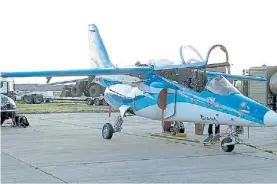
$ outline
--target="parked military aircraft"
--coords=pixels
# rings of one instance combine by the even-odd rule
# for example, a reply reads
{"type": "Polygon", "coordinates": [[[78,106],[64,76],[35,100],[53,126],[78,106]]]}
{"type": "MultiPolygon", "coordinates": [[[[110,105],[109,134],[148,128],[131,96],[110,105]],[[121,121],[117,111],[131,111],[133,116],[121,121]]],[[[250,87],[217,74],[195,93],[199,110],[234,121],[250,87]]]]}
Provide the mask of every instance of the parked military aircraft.
{"type": "MultiPolygon", "coordinates": [[[[180,65],[168,60],[161,60],[153,61],[149,64],[140,66],[118,67],[114,66],[110,60],[96,25],[92,24],[89,27],[89,34],[91,37],[91,44],[94,56],[92,59],[98,64],[99,68],[69,70],[47,71],[4,72],[0,73],[2,77],[46,77],[49,81],[51,77],[70,76],[90,76],[95,79],[106,88],[104,96],[106,101],[111,105],[119,109],[120,113],[114,125],[107,123],[103,126],[102,135],[104,139],[111,139],[115,132],[120,132],[122,128],[123,120],[128,115],[134,115],[144,117],[155,120],[198,123],[201,124],[215,124],[237,126],[262,127],[277,126],[277,114],[266,107],[244,96],[233,86],[229,80],[254,80],[263,82],[267,80],[261,77],[234,75],[222,73],[206,71],[206,67],[209,61],[209,54],[212,49],[219,47],[227,54],[226,48],[221,45],[216,45],[212,47],[207,56],[206,61],[201,57],[197,59],[184,60],[182,53],[180,65]],[[127,79],[128,77],[137,79],[137,80],[127,79]]],[[[234,149],[235,145],[241,143],[235,128],[233,128],[221,142],[222,149],[226,152],[230,152],[234,149]]]]}

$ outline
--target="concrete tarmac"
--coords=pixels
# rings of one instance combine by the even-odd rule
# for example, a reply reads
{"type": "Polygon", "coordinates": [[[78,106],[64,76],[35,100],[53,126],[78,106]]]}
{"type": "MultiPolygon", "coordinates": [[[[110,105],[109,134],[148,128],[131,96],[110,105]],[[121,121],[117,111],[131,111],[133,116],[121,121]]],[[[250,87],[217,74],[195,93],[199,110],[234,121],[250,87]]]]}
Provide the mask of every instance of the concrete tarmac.
{"type": "MultiPolygon", "coordinates": [[[[115,134],[111,140],[103,140],[101,133],[102,125],[107,122],[114,122],[117,114],[113,114],[109,119],[108,114],[92,113],[67,113],[63,114],[30,114],[26,115],[30,123],[30,128],[11,128],[8,120],[1,128],[1,183],[65,183],[104,182],[109,183],[156,182],[160,183],[177,182],[208,182],[212,183],[233,182],[277,182],[277,156],[238,144],[232,153],[224,153],[219,145],[205,147],[202,143],[184,142],[175,142],[155,137],[149,136],[149,133],[161,132],[161,122],[138,117],[127,117],[124,122],[122,132],[115,134]]],[[[277,128],[250,128],[250,139],[247,138],[247,128],[243,136],[247,142],[277,151],[277,128]]],[[[186,129],[189,136],[203,141],[206,136],[194,136],[194,124],[185,124],[186,129]]]]}

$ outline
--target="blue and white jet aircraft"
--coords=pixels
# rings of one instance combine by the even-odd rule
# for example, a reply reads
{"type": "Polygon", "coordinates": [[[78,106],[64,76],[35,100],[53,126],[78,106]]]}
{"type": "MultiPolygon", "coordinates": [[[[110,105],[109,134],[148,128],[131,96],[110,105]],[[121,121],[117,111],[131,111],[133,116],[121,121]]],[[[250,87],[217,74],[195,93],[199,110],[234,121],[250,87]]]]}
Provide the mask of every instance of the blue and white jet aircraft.
{"type": "MultiPolygon", "coordinates": [[[[229,80],[252,80],[266,82],[266,78],[252,76],[234,75],[222,73],[205,71],[209,58],[209,53],[205,61],[200,55],[201,60],[193,59],[189,61],[184,60],[181,53],[181,64],[175,64],[167,60],[159,60],[143,66],[116,67],[110,60],[96,25],[92,24],[89,27],[90,45],[94,56],[92,59],[98,66],[99,68],[50,71],[1,72],[1,77],[46,77],[49,81],[51,77],[72,76],[88,76],[97,81],[106,88],[104,95],[105,99],[110,105],[119,109],[120,113],[114,125],[107,123],[103,126],[102,135],[104,139],[111,139],[115,132],[120,132],[122,128],[123,120],[128,115],[134,115],[156,120],[162,120],[180,122],[188,122],[200,124],[214,124],[236,126],[263,127],[277,126],[277,113],[262,105],[246,97],[229,82],[229,80]],[[169,79],[168,74],[173,71],[182,77],[182,72],[189,71],[195,76],[197,80],[190,79],[188,86],[186,82],[179,82],[169,79]],[[197,87],[190,87],[191,85],[197,87]]],[[[222,149],[226,152],[230,152],[234,149],[235,145],[242,143],[234,127],[221,142],[222,149]]],[[[220,47],[227,53],[226,48],[220,45],[215,45],[220,47]]],[[[198,55],[200,54],[195,50],[198,55]]]]}

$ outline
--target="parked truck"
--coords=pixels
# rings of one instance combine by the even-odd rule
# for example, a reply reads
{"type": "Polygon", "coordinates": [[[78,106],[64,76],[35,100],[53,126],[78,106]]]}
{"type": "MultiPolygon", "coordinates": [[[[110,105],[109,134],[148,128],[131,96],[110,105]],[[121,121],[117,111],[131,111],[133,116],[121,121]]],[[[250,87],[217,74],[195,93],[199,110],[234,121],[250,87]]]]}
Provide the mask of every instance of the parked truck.
{"type": "Polygon", "coordinates": [[[256,67],[252,67],[248,69],[250,70],[244,70],[244,74],[247,75],[247,74],[256,76],[265,77],[267,80],[267,82],[247,81],[243,81],[238,84],[237,87],[244,95],[264,105],[277,112],[277,66],[270,66],[262,65],[264,66],[256,67]]]}
{"type": "Polygon", "coordinates": [[[16,100],[16,96],[14,91],[15,89],[14,85],[14,81],[10,79],[0,77],[1,86],[0,87],[0,93],[7,96],[11,98],[15,101],[16,100]]]}
{"type": "Polygon", "coordinates": [[[31,92],[22,92],[24,93],[20,95],[18,92],[17,97],[17,99],[25,103],[26,104],[40,104],[44,102],[46,103],[50,102],[54,100],[54,96],[53,91],[47,91],[43,92],[37,91],[33,91],[31,92]]]}
{"type": "Polygon", "coordinates": [[[106,89],[102,86],[94,82],[89,82],[89,80],[77,81],[76,84],[72,85],[66,85],[64,86],[61,94],[60,97],[80,97],[84,95],[84,96],[89,97],[98,97],[102,94],[103,95],[105,90],[106,89]]]}

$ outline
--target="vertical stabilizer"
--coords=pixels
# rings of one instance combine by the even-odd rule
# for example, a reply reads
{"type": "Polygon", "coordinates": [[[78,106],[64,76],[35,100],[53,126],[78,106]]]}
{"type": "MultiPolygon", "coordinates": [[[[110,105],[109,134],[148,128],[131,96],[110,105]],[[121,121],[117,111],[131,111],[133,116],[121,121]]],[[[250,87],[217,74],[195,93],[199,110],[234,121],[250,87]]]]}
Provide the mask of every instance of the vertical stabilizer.
{"type": "Polygon", "coordinates": [[[113,66],[110,60],[107,52],[100,35],[96,25],[92,24],[90,24],[88,30],[89,42],[90,56],[91,61],[95,63],[98,68],[108,68],[113,67],[113,66]]]}

